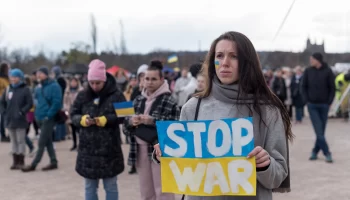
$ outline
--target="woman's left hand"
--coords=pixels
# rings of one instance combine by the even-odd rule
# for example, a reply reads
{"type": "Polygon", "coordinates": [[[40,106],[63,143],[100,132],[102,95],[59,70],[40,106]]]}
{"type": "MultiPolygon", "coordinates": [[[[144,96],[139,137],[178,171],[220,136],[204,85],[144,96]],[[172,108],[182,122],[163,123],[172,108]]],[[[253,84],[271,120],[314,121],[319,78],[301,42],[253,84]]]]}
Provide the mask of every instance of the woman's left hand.
{"type": "Polygon", "coordinates": [[[270,165],[270,156],[267,151],[260,146],[257,146],[249,153],[247,157],[250,158],[254,156],[255,156],[256,162],[256,166],[257,168],[261,168],[266,167],[270,165]]]}

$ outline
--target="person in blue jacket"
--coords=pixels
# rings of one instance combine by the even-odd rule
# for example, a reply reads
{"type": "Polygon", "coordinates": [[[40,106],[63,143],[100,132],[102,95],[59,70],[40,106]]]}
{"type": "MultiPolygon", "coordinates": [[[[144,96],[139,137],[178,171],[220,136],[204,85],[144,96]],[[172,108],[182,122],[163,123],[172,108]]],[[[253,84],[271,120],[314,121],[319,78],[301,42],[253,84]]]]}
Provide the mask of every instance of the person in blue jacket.
{"type": "Polygon", "coordinates": [[[26,172],[35,171],[36,167],[40,162],[44,152],[46,146],[50,159],[50,164],[41,169],[44,171],[52,170],[58,168],[54,147],[53,148],[52,134],[55,123],[55,117],[58,112],[62,106],[62,95],[61,88],[56,81],[49,78],[49,70],[45,67],[40,67],[37,72],[37,77],[40,82],[40,86],[36,88],[35,93],[35,98],[37,102],[35,113],[35,117],[41,130],[41,133],[38,144],[38,150],[36,155],[31,165],[26,166],[21,171],[26,172]]]}

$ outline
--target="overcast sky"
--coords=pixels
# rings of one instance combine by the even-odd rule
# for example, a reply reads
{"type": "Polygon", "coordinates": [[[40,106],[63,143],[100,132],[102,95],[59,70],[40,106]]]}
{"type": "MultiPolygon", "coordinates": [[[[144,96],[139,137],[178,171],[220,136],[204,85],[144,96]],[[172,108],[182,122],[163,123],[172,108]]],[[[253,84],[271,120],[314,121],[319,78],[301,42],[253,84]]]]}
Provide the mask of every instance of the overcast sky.
{"type": "Polygon", "coordinates": [[[146,53],[157,48],[176,50],[207,50],[211,42],[223,32],[232,30],[242,32],[250,38],[257,50],[268,50],[301,51],[305,48],[307,36],[311,36],[311,41],[321,43],[324,39],[326,52],[341,52],[350,51],[350,2],[345,0],[297,0],[284,26],[277,39],[272,43],[273,37],[293,0],[164,0],[0,0],[1,11],[0,15],[1,33],[2,37],[0,45],[12,48],[25,47],[37,52],[41,47],[48,51],[53,51],[57,52],[69,48],[72,42],[80,41],[91,43],[90,34],[90,13],[94,14],[97,22],[98,30],[98,50],[113,49],[113,36],[119,45],[120,38],[119,19],[123,20],[124,24],[126,44],[129,52],[136,53],[146,53]]]}

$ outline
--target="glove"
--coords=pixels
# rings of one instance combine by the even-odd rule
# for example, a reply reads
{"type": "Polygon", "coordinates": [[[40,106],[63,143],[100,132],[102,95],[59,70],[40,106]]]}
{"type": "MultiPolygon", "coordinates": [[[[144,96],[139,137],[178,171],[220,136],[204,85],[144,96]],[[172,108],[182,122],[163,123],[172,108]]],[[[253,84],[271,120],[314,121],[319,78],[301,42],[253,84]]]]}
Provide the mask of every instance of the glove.
{"type": "Polygon", "coordinates": [[[86,121],[89,116],[90,115],[83,115],[81,119],[80,124],[84,127],[88,127],[89,126],[86,122],[86,121]]]}
{"type": "Polygon", "coordinates": [[[101,117],[97,117],[95,118],[96,122],[96,125],[100,127],[104,127],[105,126],[107,122],[107,118],[104,116],[99,116],[101,117]]]}

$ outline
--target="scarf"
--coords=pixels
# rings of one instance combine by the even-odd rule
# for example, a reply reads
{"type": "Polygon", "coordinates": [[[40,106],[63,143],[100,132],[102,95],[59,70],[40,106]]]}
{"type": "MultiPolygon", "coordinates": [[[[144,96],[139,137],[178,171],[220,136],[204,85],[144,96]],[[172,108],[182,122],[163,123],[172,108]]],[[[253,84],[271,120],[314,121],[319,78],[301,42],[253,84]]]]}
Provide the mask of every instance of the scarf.
{"type": "MultiPolygon", "coordinates": [[[[253,104],[253,94],[245,94],[241,92],[238,97],[239,89],[238,84],[225,85],[221,84],[217,77],[214,76],[211,93],[217,100],[228,103],[233,104],[243,104],[241,103],[253,104]]],[[[260,122],[260,118],[258,114],[252,108],[248,108],[244,106],[239,106],[239,113],[236,113],[234,117],[236,118],[241,117],[253,116],[255,120],[253,120],[254,126],[260,129],[254,128],[254,136],[257,137],[257,141],[261,141],[261,138],[259,138],[259,132],[265,132],[266,126],[260,122]]],[[[289,155],[289,150],[288,139],[286,140],[287,148],[287,157],[288,175],[278,188],[273,189],[273,192],[278,192],[283,193],[291,191],[290,184],[290,178],[289,155]]],[[[262,111],[261,116],[262,114],[262,119],[266,119],[266,112],[262,111]]]]}
{"type": "Polygon", "coordinates": [[[12,88],[17,88],[23,84],[23,81],[18,81],[20,82],[13,84],[12,82],[11,84],[12,88]]]}
{"type": "Polygon", "coordinates": [[[76,92],[78,89],[78,87],[72,88],[74,87],[69,87],[69,92],[76,92]]]}
{"type": "Polygon", "coordinates": [[[143,95],[146,99],[144,113],[146,115],[148,115],[151,109],[153,103],[156,99],[156,98],[162,94],[166,93],[170,93],[169,85],[167,81],[165,80],[161,86],[154,92],[152,94],[148,94],[148,93],[145,88],[142,92],[142,97],[143,95]]]}

